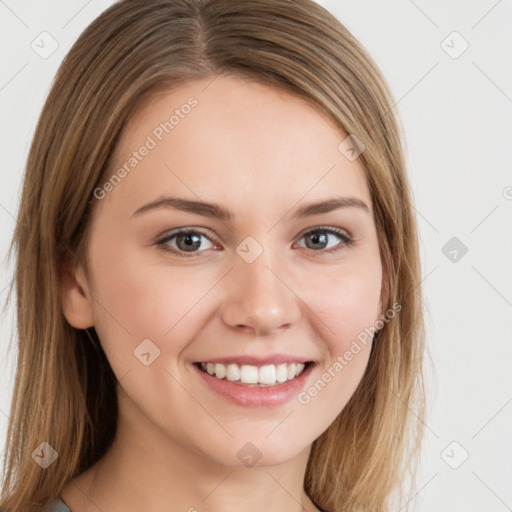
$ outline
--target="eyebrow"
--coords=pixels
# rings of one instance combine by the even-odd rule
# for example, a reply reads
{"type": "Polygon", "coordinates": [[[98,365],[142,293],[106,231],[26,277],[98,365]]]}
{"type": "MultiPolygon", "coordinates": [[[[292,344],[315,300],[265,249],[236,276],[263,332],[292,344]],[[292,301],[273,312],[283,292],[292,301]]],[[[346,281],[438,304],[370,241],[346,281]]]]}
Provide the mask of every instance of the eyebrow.
{"type": "MultiPolygon", "coordinates": [[[[196,214],[207,217],[214,218],[224,221],[230,221],[234,218],[234,214],[230,211],[218,204],[192,200],[169,196],[165,196],[146,204],[137,209],[132,215],[132,217],[154,209],[169,208],[196,214]]],[[[299,219],[314,215],[330,212],[342,208],[348,208],[352,207],[360,209],[369,213],[369,209],[365,202],[358,198],[352,197],[336,197],[325,200],[301,205],[294,214],[292,218],[299,219]]]]}

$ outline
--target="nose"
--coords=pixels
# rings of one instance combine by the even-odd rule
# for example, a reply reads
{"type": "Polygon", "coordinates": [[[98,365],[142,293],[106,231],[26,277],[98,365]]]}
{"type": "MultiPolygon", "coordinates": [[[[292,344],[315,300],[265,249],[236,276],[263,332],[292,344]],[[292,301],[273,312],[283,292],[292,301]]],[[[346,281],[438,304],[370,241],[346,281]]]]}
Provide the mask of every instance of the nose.
{"type": "Polygon", "coordinates": [[[222,306],[222,318],[226,325],[241,331],[250,331],[259,336],[268,336],[280,330],[288,328],[296,322],[300,315],[300,300],[293,288],[293,280],[288,272],[283,271],[279,265],[273,264],[267,256],[267,251],[264,251],[254,262],[248,263],[241,259],[235,263],[236,268],[231,272],[228,291],[222,306]]]}

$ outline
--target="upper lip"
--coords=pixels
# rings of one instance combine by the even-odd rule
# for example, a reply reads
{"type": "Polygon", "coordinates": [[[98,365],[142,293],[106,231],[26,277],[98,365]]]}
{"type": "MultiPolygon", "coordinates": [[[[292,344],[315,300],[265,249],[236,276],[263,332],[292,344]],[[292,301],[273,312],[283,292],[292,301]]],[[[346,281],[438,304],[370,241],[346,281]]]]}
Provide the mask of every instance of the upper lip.
{"type": "Polygon", "coordinates": [[[209,363],[232,364],[246,365],[261,366],[273,364],[276,365],[286,363],[303,363],[312,362],[312,359],[296,355],[275,354],[273,355],[262,356],[254,355],[248,355],[224,357],[207,358],[196,362],[201,363],[209,363]]]}

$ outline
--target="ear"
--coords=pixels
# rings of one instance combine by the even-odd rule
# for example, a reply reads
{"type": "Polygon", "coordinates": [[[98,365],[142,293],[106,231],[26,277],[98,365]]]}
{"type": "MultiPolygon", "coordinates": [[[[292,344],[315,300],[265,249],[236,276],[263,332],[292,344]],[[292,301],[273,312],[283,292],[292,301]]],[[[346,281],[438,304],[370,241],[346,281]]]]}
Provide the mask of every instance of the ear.
{"type": "Polygon", "coordinates": [[[60,297],[62,310],[65,317],[70,325],[78,329],[86,329],[94,325],[94,319],[91,299],[87,290],[85,276],[80,266],[74,269],[69,261],[62,263],[60,281],[60,297]]]}

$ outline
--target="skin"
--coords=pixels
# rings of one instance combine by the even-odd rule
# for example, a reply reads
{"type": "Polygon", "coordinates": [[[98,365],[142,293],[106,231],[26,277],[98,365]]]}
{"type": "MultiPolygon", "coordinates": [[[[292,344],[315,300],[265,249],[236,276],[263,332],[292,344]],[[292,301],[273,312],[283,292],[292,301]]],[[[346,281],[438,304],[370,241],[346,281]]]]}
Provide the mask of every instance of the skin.
{"type": "MultiPolygon", "coordinates": [[[[61,286],[63,311],[70,325],[80,329],[94,326],[118,381],[119,421],[114,445],[102,459],[66,485],[61,495],[74,512],[161,510],[239,511],[242,503],[245,512],[318,510],[304,492],[303,481],[312,442],[328,428],[352,396],[366,369],[371,347],[371,341],[305,406],[295,398],[280,406],[250,408],[231,403],[208,388],[193,370],[192,363],[221,356],[280,353],[306,356],[316,363],[304,389],[312,385],[349,347],[358,334],[379,318],[386,288],[369,190],[360,160],[349,161],[337,148],[347,135],[310,104],[290,94],[238,78],[221,76],[186,84],[147,100],[133,115],[116,149],[112,171],[122,165],[168,115],[194,95],[199,104],[112,190],[95,205],[87,256],[92,280],[87,280],[81,265],[64,273],[61,286]],[[233,212],[233,220],[223,221],[165,207],[133,216],[135,210],[165,194],[220,204],[233,212]],[[154,243],[171,230],[189,227],[202,229],[201,246],[187,258],[163,250],[154,243]],[[370,211],[349,207],[300,219],[291,216],[301,204],[329,199],[335,196],[350,196],[364,200],[370,211]],[[323,226],[337,228],[351,235],[355,243],[348,247],[335,235],[328,235],[327,242],[308,243],[307,230],[323,226]],[[134,356],[134,349],[147,338],[160,348],[160,356],[147,367],[134,356]],[[235,250],[250,235],[264,250],[250,265],[235,250]],[[244,467],[236,453],[248,442],[252,442],[263,456],[253,468],[244,467]],[[341,250],[328,254],[324,251],[337,246],[341,250]]],[[[166,244],[184,250],[184,244],[175,239],[166,244]]]]}

